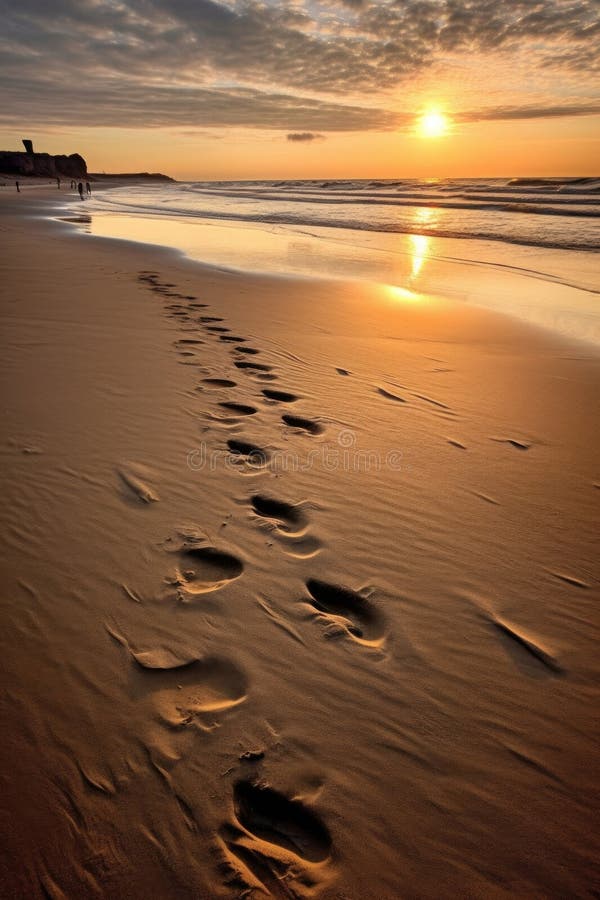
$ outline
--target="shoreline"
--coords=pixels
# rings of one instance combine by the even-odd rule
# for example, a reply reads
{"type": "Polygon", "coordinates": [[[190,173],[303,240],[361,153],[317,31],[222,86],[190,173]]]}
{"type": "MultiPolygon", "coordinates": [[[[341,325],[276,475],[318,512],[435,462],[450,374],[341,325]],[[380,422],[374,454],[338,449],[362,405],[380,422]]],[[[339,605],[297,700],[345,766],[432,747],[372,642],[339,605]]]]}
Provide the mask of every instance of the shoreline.
{"type": "Polygon", "coordinates": [[[246,222],[192,215],[175,210],[151,210],[105,205],[100,201],[85,229],[94,236],[110,237],[175,248],[196,261],[228,271],[269,276],[365,282],[395,286],[416,294],[432,295],[489,308],[600,347],[600,315],[597,302],[600,286],[597,275],[597,255],[589,251],[546,250],[542,248],[469,238],[450,238],[320,227],[313,231],[296,226],[246,222]]]}
{"type": "MultiPolygon", "coordinates": [[[[545,334],[585,348],[594,353],[600,353],[600,315],[594,308],[594,319],[583,330],[576,318],[570,321],[568,312],[560,304],[563,295],[583,296],[590,295],[592,304],[600,290],[573,284],[554,274],[525,269],[501,262],[431,255],[426,260],[439,268],[434,283],[438,289],[424,292],[423,300],[433,299],[459,307],[474,308],[507,318],[516,324],[539,329],[545,334]],[[478,275],[478,270],[490,279],[495,271],[502,277],[531,280],[530,294],[545,286],[555,295],[555,306],[543,311],[533,309],[524,317],[522,311],[505,308],[506,290],[499,292],[497,300],[481,302],[464,299],[463,293],[474,294],[486,282],[470,276],[471,270],[478,275]],[[460,287],[462,275],[469,286],[465,293],[460,287]],[[556,317],[563,315],[566,323],[556,326],[556,317]]],[[[122,230],[113,226],[92,231],[86,227],[89,223],[79,216],[54,215],[44,217],[55,223],[65,223],[72,234],[82,233],[95,239],[122,242],[133,247],[152,248],[164,253],[175,253],[181,260],[205,270],[241,278],[262,279],[294,283],[339,284],[353,289],[396,290],[398,298],[412,300],[411,293],[384,281],[356,276],[351,277],[321,272],[314,274],[296,271],[280,271],[247,268],[224,264],[199,257],[194,249],[166,239],[162,224],[149,216],[158,227],[152,236],[129,236],[132,222],[136,222],[136,215],[113,216],[100,210],[95,221],[110,219],[126,223],[122,230]]],[[[242,241],[249,234],[247,225],[239,227],[225,223],[201,220],[197,223],[205,234],[207,226],[239,232],[238,239],[242,241]]],[[[471,239],[453,240],[442,238],[437,243],[452,245],[463,243],[471,245],[479,243],[471,239]]],[[[400,254],[409,260],[414,258],[414,253],[407,249],[400,254]]],[[[179,221],[175,219],[167,219],[167,226],[171,226],[179,221]]],[[[272,233],[267,226],[267,240],[272,240],[272,233]]],[[[414,300],[422,296],[417,293],[414,300]]]]}
{"type": "Polygon", "coordinates": [[[582,344],[493,311],[431,296],[415,304],[374,285],[218,272],[167,249],[74,233],[11,204],[0,206],[6,280],[2,294],[5,431],[2,454],[2,652],[8,687],[0,706],[7,810],[0,869],[9,896],[232,898],[245,891],[277,893],[280,876],[301,899],[393,900],[407,883],[417,896],[583,895],[598,874],[592,817],[598,585],[596,546],[599,356],[582,344]]]}

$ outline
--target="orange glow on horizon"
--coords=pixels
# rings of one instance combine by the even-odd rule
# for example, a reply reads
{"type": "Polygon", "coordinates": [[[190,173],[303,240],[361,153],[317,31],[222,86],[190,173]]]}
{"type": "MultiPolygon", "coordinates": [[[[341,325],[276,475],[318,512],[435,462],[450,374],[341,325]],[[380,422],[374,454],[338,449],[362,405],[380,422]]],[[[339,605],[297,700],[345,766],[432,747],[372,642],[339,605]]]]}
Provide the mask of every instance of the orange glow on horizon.
{"type": "MultiPolygon", "coordinates": [[[[180,180],[295,179],[358,179],[518,177],[566,177],[597,176],[600,153],[600,114],[570,118],[472,122],[456,121],[447,112],[450,127],[445,137],[427,139],[418,134],[416,114],[408,128],[383,131],[330,132],[321,141],[290,143],[283,132],[236,127],[215,129],[183,134],[175,128],[94,128],[77,126],[32,134],[37,150],[54,154],[78,152],[87,160],[89,172],[161,172],[180,180]]],[[[13,129],[0,132],[0,147],[18,149],[18,136],[13,129]]]]}

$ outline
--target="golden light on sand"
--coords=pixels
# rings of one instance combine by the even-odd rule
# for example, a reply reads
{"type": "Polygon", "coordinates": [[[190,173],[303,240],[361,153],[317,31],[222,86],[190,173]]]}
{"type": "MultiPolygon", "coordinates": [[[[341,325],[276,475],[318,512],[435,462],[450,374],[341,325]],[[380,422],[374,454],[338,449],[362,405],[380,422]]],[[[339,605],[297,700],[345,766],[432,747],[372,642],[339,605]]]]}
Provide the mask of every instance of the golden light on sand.
{"type": "Polygon", "coordinates": [[[398,285],[390,285],[385,285],[387,294],[395,301],[398,301],[414,303],[418,302],[423,298],[420,294],[398,285]]]}
{"type": "Polygon", "coordinates": [[[448,116],[438,110],[432,109],[422,114],[417,121],[417,135],[424,138],[436,138],[445,136],[449,132],[450,122],[448,116]]]}

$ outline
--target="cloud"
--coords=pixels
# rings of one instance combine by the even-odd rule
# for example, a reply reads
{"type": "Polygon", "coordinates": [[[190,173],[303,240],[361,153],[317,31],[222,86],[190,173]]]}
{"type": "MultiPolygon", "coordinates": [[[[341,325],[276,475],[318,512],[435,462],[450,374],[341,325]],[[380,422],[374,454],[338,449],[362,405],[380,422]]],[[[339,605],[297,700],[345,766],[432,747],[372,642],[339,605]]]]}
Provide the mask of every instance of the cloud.
{"type": "Polygon", "coordinates": [[[315,140],[323,139],[324,135],[316,133],[308,132],[296,132],[294,133],[288,133],[286,137],[287,141],[294,142],[311,142],[315,140]]]}
{"type": "Polygon", "coordinates": [[[540,106],[528,106],[518,107],[502,106],[494,108],[465,112],[456,117],[459,121],[469,122],[503,120],[519,120],[549,118],[555,118],[600,115],[600,101],[596,103],[582,104],[571,104],[540,106]]]}
{"type": "Polygon", "coordinates": [[[593,92],[600,67],[600,4],[595,0],[343,0],[87,0],[21,0],[17,3],[4,2],[0,40],[3,121],[8,125],[25,120],[50,124],[147,125],[219,126],[228,124],[305,131],[393,128],[394,117],[387,107],[400,88],[453,55],[473,60],[480,53],[506,55],[520,52],[524,86],[533,74],[553,80],[559,93],[559,78],[574,77],[593,92]]]}
{"type": "Polygon", "coordinates": [[[203,88],[184,85],[163,85],[130,83],[125,90],[121,83],[105,77],[72,85],[62,84],[59,90],[55,85],[11,77],[3,79],[3,95],[12,97],[12,103],[0,106],[0,122],[9,127],[20,127],[25,119],[37,126],[61,122],[78,125],[131,128],[181,126],[188,130],[193,126],[208,128],[235,126],[257,129],[287,130],[291,127],[303,131],[346,131],[391,130],[402,120],[397,114],[381,108],[345,104],[241,87],[219,88],[203,88]]]}

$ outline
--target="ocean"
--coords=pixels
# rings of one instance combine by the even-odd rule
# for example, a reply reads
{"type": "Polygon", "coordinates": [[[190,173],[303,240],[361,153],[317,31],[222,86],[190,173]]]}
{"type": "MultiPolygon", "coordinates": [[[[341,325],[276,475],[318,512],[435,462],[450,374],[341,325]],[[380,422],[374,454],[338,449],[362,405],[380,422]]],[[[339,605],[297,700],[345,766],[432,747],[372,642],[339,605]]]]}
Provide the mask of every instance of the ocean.
{"type": "MultiPolygon", "coordinates": [[[[600,179],[499,179],[481,180],[451,179],[440,181],[343,181],[205,182],[172,185],[161,189],[160,212],[211,219],[296,226],[331,227],[362,231],[490,240],[559,249],[600,250],[600,179]]],[[[127,189],[128,200],[118,196],[118,204],[138,209],[151,207],[153,213],[156,198],[144,188],[127,189]]]]}
{"type": "Polygon", "coordinates": [[[600,342],[600,178],[546,179],[501,179],[248,181],[168,183],[126,186],[97,193],[85,207],[90,233],[173,246],[202,262],[227,269],[304,277],[362,279],[393,286],[414,296],[435,295],[491,307],[579,338],[600,342]],[[469,288],[463,273],[470,267],[469,288]]]}

